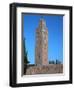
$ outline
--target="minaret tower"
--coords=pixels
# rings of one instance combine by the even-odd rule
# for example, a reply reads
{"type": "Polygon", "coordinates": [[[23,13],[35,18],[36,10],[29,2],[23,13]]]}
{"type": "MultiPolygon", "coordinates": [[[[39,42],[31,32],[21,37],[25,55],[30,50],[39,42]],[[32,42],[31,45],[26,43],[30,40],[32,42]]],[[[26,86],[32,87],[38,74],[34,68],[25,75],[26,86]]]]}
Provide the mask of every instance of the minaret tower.
{"type": "Polygon", "coordinates": [[[35,64],[38,65],[48,65],[48,30],[47,29],[45,20],[42,18],[41,18],[39,22],[39,25],[36,31],[36,41],[35,54],[35,64]]]}

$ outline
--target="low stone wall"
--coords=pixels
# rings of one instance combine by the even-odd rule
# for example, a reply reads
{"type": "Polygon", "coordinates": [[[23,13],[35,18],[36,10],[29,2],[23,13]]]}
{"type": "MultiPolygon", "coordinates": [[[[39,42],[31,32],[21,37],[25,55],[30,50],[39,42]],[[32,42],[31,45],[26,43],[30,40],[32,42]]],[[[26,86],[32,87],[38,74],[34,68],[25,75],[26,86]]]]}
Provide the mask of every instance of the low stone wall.
{"type": "Polygon", "coordinates": [[[50,64],[46,66],[29,66],[26,70],[26,75],[30,75],[39,74],[52,74],[59,73],[63,73],[63,65],[61,64],[50,64]]]}

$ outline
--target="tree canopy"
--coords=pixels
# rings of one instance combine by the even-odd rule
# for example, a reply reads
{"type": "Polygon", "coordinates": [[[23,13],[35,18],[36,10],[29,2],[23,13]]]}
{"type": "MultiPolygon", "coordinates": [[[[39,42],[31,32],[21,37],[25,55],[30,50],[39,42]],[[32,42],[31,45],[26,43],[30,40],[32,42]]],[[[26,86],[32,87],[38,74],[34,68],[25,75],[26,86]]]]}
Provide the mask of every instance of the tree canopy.
{"type": "Polygon", "coordinates": [[[30,63],[28,60],[27,54],[28,54],[26,50],[25,41],[25,37],[24,39],[24,64],[26,64],[30,63]]]}

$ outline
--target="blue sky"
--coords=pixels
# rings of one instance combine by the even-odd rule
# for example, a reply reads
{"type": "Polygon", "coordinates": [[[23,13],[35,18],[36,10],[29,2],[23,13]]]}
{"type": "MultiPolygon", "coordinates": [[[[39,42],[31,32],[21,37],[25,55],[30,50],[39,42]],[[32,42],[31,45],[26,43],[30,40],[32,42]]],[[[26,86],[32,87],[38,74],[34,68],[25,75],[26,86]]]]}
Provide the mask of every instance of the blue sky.
{"type": "MultiPolygon", "coordinates": [[[[48,60],[53,60],[55,61],[57,59],[61,61],[63,64],[63,16],[61,15],[42,15],[43,17],[46,22],[46,25],[48,29],[48,60]]],[[[23,39],[25,36],[26,41],[25,39],[26,49],[26,50],[28,53],[28,59],[30,62],[30,64],[34,64],[35,62],[35,40],[36,30],[39,24],[39,23],[41,16],[41,15],[31,14],[23,14],[23,39]]]]}

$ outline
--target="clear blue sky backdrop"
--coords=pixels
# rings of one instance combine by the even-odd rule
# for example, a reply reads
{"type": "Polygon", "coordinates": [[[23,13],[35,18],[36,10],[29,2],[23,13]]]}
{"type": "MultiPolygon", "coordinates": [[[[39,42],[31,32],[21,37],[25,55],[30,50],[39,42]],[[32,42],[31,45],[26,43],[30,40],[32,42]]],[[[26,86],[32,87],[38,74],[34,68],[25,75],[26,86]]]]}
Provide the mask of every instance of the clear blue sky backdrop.
{"type": "MultiPolygon", "coordinates": [[[[46,22],[46,25],[48,29],[48,60],[53,60],[55,61],[57,59],[61,61],[63,64],[63,16],[61,15],[42,15],[43,17],[46,22]]],[[[36,30],[39,24],[39,23],[41,16],[41,15],[31,14],[24,14],[23,17],[23,38],[24,36],[26,40],[25,41],[26,46],[26,50],[28,53],[28,59],[30,62],[30,64],[34,64],[35,62],[35,40],[36,30]]]]}

